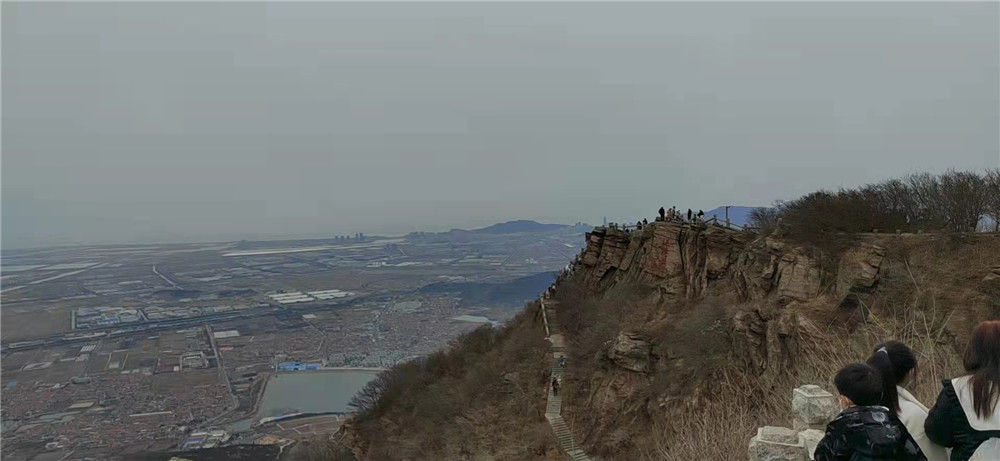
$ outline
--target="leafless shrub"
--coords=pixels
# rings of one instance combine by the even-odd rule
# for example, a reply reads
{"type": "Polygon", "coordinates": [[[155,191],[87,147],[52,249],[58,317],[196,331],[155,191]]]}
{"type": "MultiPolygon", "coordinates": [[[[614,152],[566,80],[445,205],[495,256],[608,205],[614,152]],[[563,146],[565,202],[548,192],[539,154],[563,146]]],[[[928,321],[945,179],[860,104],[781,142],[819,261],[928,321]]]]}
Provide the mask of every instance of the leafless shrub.
{"type": "MultiPolygon", "coordinates": [[[[980,173],[950,170],[940,175],[922,173],[856,188],[814,192],[791,201],[777,202],[773,208],[755,210],[751,215],[751,224],[767,232],[774,229],[779,218],[789,237],[807,244],[826,239],[829,234],[843,233],[850,234],[878,231],[882,232],[932,230],[941,230],[953,232],[974,232],[984,217],[994,217],[993,222],[1000,216],[1000,174],[995,169],[980,173]]],[[[1000,224],[994,224],[994,229],[1000,229],[1000,224]]]]}

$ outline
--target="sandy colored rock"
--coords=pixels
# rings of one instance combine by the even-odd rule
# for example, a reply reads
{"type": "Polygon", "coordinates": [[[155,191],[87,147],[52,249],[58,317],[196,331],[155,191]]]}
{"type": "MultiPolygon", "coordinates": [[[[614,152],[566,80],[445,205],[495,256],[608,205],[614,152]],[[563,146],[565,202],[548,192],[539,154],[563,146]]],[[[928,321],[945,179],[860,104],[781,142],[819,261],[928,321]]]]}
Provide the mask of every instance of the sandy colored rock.
{"type": "Polygon", "coordinates": [[[608,358],[618,366],[633,371],[643,373],[649,373],[652,369],[652,347],[651,343],[641,336],[635,333],[622,332],[618,335],[611,346],[608,351],[608,358]]]}
{"type": "Polygon", "coordinates": [[[759,300],[776,293],[779,299],[803,301],[816,297],[819,293],[822,285],[823,273],[817,261],[805,254],[803,250],[771,237],[756,240],[739,254],[731,276],[735,288],[740,297],[746,300],[759,300]]]}
{"type": "Polygon", "coordinates": [[[798,335],[799,321],[797,315],[791,310],[780,311],[776,309],[755,308],[750,310],[738,312],[733,316],[731,335],[734,355],[743,361],[745,365],[761,374],[765,372],[776,375],[780,372],[792,369],[795,365],[795,358],[798,353],[798,335]]]}
{"type": "Polygon", "coordinates": [[[719,227],[673,222],[658,222],[639,231],[628,233],[599,227],[587,235],[587,247],[581,262],[587,269],[585,284],[588,289],[594,292],[604,291],[616,284],[624,282],[636,282],[657,287],[660,293],[669,298],[694,299],[704,297],[711,282],[728,278],[729,268],[736,260],[746,242],[750,237],[745,233],[719,227]]]}

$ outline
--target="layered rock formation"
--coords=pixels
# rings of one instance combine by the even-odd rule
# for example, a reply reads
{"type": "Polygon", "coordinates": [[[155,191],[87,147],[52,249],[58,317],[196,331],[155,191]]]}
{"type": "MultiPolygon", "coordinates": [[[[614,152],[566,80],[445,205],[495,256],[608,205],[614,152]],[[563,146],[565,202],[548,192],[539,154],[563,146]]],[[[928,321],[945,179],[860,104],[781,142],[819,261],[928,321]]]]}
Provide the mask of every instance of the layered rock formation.
{"type": "Polygon", "coordinates": [[[633,233],[626,233],[616,229],[598,228],[587,234],[587,248],[580,262],[587,272],[585,282],[588,288],[594,292],[603,292],[622,282],[637,282],[656,287],[668,298],[691,299],[703,297],[711,282],[724,278],[750,238],[748,234],[716,226],[693,225],[670,222],[658,222],[633,233]]]}
{"type": "MultiPolygon", "coordinates": [[[[843,308],[855,306],[859,295],[873,290],[878,282],[886,252],[882,247],[867,243],[859,243],[840,254],[838,264],[825,269],[816,254],[786,240],[777,233],[762,237],[717,226],[671,222],[657,222],[633,233],[601,227],[587,234],[587,246],[575,269],[581,270],[587,291],[602,295],[622,283],[639,284],[655,288],[663,300],[698,300],[713,292],[735,294],[735,301],[751,306],[736,312],[730,320],[728,327],[735,356],[760,374],[794,368],[798,347],[799,316],[796,307],[822,296],[829,296],[843,308]]],[[[633,338],[622,333],[608,355],[617,366],[632,371],[647,371],[618,350],[633,338]]]]}

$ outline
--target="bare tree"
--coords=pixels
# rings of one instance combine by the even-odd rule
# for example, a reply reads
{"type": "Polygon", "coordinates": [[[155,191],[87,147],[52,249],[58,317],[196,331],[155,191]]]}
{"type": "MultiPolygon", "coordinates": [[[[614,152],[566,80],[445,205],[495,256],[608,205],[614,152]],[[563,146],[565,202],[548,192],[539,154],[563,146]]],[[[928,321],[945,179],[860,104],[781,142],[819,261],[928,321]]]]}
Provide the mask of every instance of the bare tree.
{"type": "Polygon", "coordinates": [[[748,227],[756,228],[759,233],[763,235],[770,234],[774,229],[780,214],[779,208],[780,202],[773,207],[762,207],[751,210],[748,220],[748,227]]]}
{"type": "Polygon", "coordinates": [[[989,201],[989,193],[985,176],[970,172],[959,172],[951,170],[942,175],[940,180],[942,205],[947,211],[949,229],[957,232],[976,231],[981,218],[985,215],[989,201]]]}
{"type": "Polygon", "coordinates": [[[1000,232],[1000,168],[987,170],[985,177],[987,192],[986,214],[992,222],[992,232],[1000,232]]]}

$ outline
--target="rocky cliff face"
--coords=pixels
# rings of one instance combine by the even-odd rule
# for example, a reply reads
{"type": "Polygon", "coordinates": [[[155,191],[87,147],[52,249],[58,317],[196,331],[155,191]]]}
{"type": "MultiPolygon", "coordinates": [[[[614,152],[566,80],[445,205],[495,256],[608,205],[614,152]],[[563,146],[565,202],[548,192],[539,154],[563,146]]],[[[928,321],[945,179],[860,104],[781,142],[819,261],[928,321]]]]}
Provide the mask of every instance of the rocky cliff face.
{"type": "Polygon", "coordinates": [[[658,288],[662,295],[671,299],[695,299],[705,296],[710,284],[725,277],[751,237],[747,234],[715,226],[691,225],[671,222],[657,222],[631,234],[616,229],[598,228],[587,234],[587,247],[580,262],[586,272],[585,281],[588,288],[594,292],[603,292],[622,282],[637,282],[658,288]]]}
{"type": "MultiPolygon", "coordinates": [[[[619,286],[649,287],[656,296],[646,300],[661,306],[643,314],[649,324],[621,322],[618,333],[593,357],[600,363],[593,373],[582,377],[588,389],[579,420],[584,441],[598,454],[628,451],[627,428],[650,414],[697,406],[703,390],[696,377],[717,366],[711,364],[732,359],[767,382],[797,367],[801,330],[811,322],[802,312],[819,305],[849,307],[857,303],[858,295],[874,290],[879,280],[885,251],[877,245],[858,243],[843,251],[835,262],[787,240],[779,233],[763,237],[714,225],[656,222],[632,233],[600,227],[587,234],[587,246],[574,266],[574,278],[582,283],[588,299],[598,298],[608,306],[621,305],[619,286]]],[[[630,315],[619,311],[603,315],[630,315]]]]}

